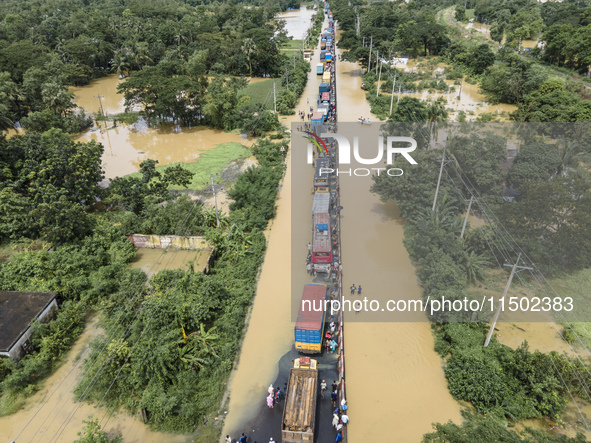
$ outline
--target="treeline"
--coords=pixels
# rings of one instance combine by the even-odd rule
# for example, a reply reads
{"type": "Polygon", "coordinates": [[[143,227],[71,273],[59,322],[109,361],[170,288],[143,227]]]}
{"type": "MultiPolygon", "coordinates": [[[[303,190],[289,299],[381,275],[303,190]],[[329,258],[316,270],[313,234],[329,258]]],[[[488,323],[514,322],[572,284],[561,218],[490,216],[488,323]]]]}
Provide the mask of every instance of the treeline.
{"type": "MultiPolygon", "coordinates": [[[[563,8],[572,8],[573,4],[567,3],[511,2],[485,1],[476,3],[475,14],[478,20],[488,23],[495,19],[491,28],[491,39],[501,42],[505,37],[505,44],[497,51],[491,51],[491,45],[462,38],[455,38],[445,54],[446,62],[456,70],[462,71],[477,82],[491,104],[504,103],[517,105],[518,109],[510,115],[514,121],[539,122],[577,122],[588,121],[591,116],[591,103],[584,83],[568,80],[554,74],[542,63],[551,54],[547,50],[552,44],[548,41],[545,49],[534,48],[529,53],[534,57],[525,57],[516,53],[519,40],[529,38],[536,39],[546,20],[541,18],[540,11],[556,10],[552,18],[547,17],[548,23],[565,19],[565,15],[558,12],[563,8]]],[[[561,48],[577,47],[582,49],[580,42],[569,38],[565,38],[558,43],[561,48]]],[[[585,60],[573,54],[580,62],[585,60]]],[[[464,13],[456,7],[456,12],[464,13]]],[[[540,39],[544,40],[545,33],[540,39]]]]}
{"type": "Polygon", "coordinates": [[[59,130],[41,134],[29,134],[11,137],[0,150],[3,243],[16,249],[0,262],[0,290],[54,291],[59,293],[60,301],[56,318],[49,323],[36,325],[31,340],[33,351],[18,362],[0,359],[0,414],[10,414],[21,407],[23,399],[36,391],[45,377],[51,374],[83,330],[88,314],[99,311],[99,323],[107,332],[92,343],[94,357],[85,362],[88,372],[76,391],[82,401],[105,397],[105,404],[134,412],[145,408],[151,427],[173,432],[191,432],[203,416],[217,409],[242,336],[245,316],[254,296],[257,276],[266,246],[263,230],[275,213],[275,198],[284,170],[286,140],[260,140],[252,149],[259,164],[241,175],[229,195],[234,200],[230,216],[220,215],[221,228],[217,228],[215,212],[185,197],[174,199],[167,189],[169,183],[184,184],[191,174],[179,167],[160,175],[155,169],[156,161],[142,162],[140,177],[115,180],[102,194],[97,186],[102,177],[100,169],[101,145],[74,143],[59,130]],[[215,248],[216,260],[208,275],[198,273],[189,262],[187,270],[161,271],[146,284],[146,276],[142,271],[129,269],[128,264],[137,253],[126,236],[136,232],[204,236],[215,248]],[[32,222],[45,223],[60,233],[71,232],[65,237],[43,237],[45,230],[23,230],[34,215],[32,222]],[[94,202],[98,194],[104,201],[87,209],[86,202],[94,202]],[[61,214],[68,223],[50,218],[61,214]],[[44,216],[32,201],[49,212],[44,216]],[[60,197],[57,203],[49,200],[54,193],[60,197]],[[74,211],[80,218],[69,217],[74,211]]]}
{"type": "MultiPolygon", "coordinates": [[[[281,26],[269,21],[283,8],[300,6],[295,2],[271,0],[258,2],[234,4],[223,3],[195,4],[175,0],[139,2],[135,1],[117,2],[109,0],[55,2],[50,0],[32,2],[8,1],[0,6],[0,97],[0,130],[19,122],[28,130],[43,131],[55,126],[69,132],[79,132],[92,122],[82,114],[75,113],[71,95],[66,88],[71,85],[85,85],[92,79],[111,73],[132,75],[122,90],[131,101],[146,105],[146,115],[198,125],[210,110],[204,109],[209,100],[205,96],[208,86],[207,76],[278,76],[283,74],[288,60],[278,49],[288,39],[281,26]],[[142,96],[137,91],[137,87],[149,90],[142,96]],[[147,92],[155,96],[147,98],[147,92]]],[[[214,79],[209,96],[216,96],[217,83],[214,79]]]]}
{"type": "Polygon", "coordinates": [[[436,22],[435,15],[436,10],[442,6],[441,2],[428,1],[412,2],[393,2],[375,3],[368,7],[360,7],[360,2],[350,2],[343,0],[331,1],[331,9],[343,32],[338,43],[340,48],[348,50],[345,55],[348,60],[354,61],[359,60],[362,66],[367,66],[369,60],[370,42],[373,41],[372,59],[372,66],[379,51],[380,56],[389,60],[394,54],[415,56],[422,55],[437,55],[450,43],[445,27],[436,22]],[[356,30],[356,19],[358,13],[360,17],[360,32],[358,37],[356,30]]]}
{"type": "Polygon", "coordinates": [[[530,0],[516,2],[501,0],[486,0],[476,2],[474,12],[476,20],[484,23],[491,24],[491,38],[500,43],[505,39],[505,44],[514,47],[518,47],[520,39],[538,39],[546,44],[542,49],[536,48],[531,50],[532,55],[539,56],[545,61],[557,66],[563,66],[576,71],[583,75],[588,74],[588,68],[591,63],[589,44],[591,37],[591,5],[587,2],[547,2],[541,3],[530,0]]]}
{"type": "Polygon", "coordinates": [[[229,194],[233,201],[229,217],[221,216],[221,230],[215,229],[215,215],[210,211],[197,211],[197,224],[193,220],[194,204],[187,199],[170,202],[164,207],[151,207],[141,218],[130,213],[121,213],[116,219],[123,221],[121,229],[133,229],[140,224],[151,232],[170,233],[179,220],[187,220],[188,234],[204,234],[216,247],[216,262],[209,275],[188,271],[162,271],[152,278],[149,285],[142,290],[133,301],[124,293],[115,294],[107,303],[107,307],[121,305],[139,313],[131,325],[108,325],[123,337],[117,340],[101,336],[93,347],[106,346],[109,352],[102,353],[96,365],[87,362],[89,371],[76,392],[83,398],[100,399],[108,391],[104,401],[111,406],[124,408],[133,413],[143,408],[147,411],[149,424],[156,429],[174,432],[189,432],[210,411],[217,408],[224,392],[226,380],[239,347],[246,312],[255,294],[257,274],[266,246],[263,230],[275,213],[275,195],[284,170],[284,154],[279,148],[288,141],[275,142],[261,140],[252,150],[260,166],[252,167],[241,175],[229,194]]]}
{"type": "MultiPolygon", "coordinates": [[[[436,338],[435,348],[446,360],[445,373],[450,391],[456,398],[470,402],[479,413],[495,417],[495,423],[547,416],[557,420],[564,412],[571,393],[586,399],[589,369],[580,360],[553,353],[530,352],[526,343],[514,350],[493,339],[488,347],[482,347],[489,325],[482,322],[480,311],[438,313],[431,317],[436,338]]],[[[437,207],[431,211],[441,159],[441,152],[422,150],[413,154],[418,164],[412,167],[412,172],[399,177],[375,176],[372,190],[384,200],[395,199],[408,223],[405,229],[404,243],[416,267],[425,300],[456,300],[471,299],[469,284],[478,284],[502,256],[495,248],[503,247],[493,232],[496,226],[488,225],[477,228],[469,228],[464,238],[460,238],[465,208],[464,196],[457,191],[461,180],[442,179],[437,207]]],[[[519,192],[514,203],[501,203],[496,191],[508,179],[499,164],[505,158],[506,140],[493,133],[486,134],[482,127],[471,133],[457,134],[446,146],[457,166],[449,167],[449,175],[453,178],[455,169],[462,171],[463,181],[473,184],[503,222],[513,215],[521,231],[509,223],[504,225],[540,268],[553,269],[555,259],[562,265],[576,268],[589,266],[591,256],[587,247],[570,242],[562,251],[554,250],[559,238],[552,239],[556,225],[532,226],[534,219],[543,223],[543,206],[534,211],[534,206],[544,204],[543,200],[524,191],[528,186],[539,190],[546,200],[560,200],[569,210],[553,208],[554,214],[573,218],[558,227],[559,230],[580,229],[579,235],[587,235],[591,223],[579,221],[578,211],[588,214],[589,185],[581,185],[573,171],[567,175],[558,173],[558,164],[545,163],[546,169],[522,147],[523,156],[509,172],[519,192]],[[530,177],[520,185],[517,172],[525,164],[528,169],[540,172],[538,178],[530,177]],[[555,199],[548,199],[548,185],[564,193],[555,199]],[[581,194],[572,192],[573,186],[582,186],[586,190],[581,194]],[[577,262],[577,257],[582,258],[578,249],[585,249],[583,262],[577,262]],[[526,237],[540,242],[537,250],[526,237]],[[563,253],[572,262],[566,264],[563,253]],[[542,249],[547,255],[538,254],[542,249]]],[[[437,433],[426,437],[426,441],[439,441],[436,436],[461,435],[475,425],[482,426],[482,419],[478,418],[463,429],[451,424],[437,426],[437,433]]],[[[426,128],[414,126],[416,133],[426,128]]],[[[497,428],[495,435],[505,434],[497,428]]],[[[528,139],[526,146],[534,143],[528,139]]]]}

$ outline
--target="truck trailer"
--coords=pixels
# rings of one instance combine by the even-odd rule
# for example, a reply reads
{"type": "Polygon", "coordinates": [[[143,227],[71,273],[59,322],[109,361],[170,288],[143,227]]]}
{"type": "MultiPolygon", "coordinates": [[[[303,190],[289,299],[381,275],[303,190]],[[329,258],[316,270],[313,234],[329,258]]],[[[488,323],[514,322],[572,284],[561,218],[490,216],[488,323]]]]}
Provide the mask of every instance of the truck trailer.
{"type": "Polygon", "coordinates": [[[294,360],[294,368],[291,369],[286,393],[285,404],[282,419],[282,443],[314,442],[314,435],[315,421],[318,386],[318,377],[317,364],[316,360],[306,357],[302,357],[294,360]]]}
{"type": "Polygon", "coordinates": [[[327,293],[327,286],[323,284],[306,284],[304,288],[296,323],[294,330],[295,348],[300,352],[307,354],[321,353],[324,334],[325,314],[325,304],[327,293]]]}

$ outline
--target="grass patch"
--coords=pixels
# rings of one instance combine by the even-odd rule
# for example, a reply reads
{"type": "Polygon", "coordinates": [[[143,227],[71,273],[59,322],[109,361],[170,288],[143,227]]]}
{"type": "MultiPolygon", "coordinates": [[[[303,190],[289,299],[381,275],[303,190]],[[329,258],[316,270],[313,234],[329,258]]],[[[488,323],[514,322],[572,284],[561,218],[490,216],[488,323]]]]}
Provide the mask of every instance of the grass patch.
{"type": "Polygon", "coordinates": [[[282,44],[282,49],[293,50],[301,49],[300,48],[303,41],[304,40],[288,40],[283,46],[282,44]]]}
{"type": "MultiPolygon", "coordinates": [[[[193,179],[187,189],[200,190],[206,187],[210,184],[210,166],[212,175],[220,172],[230,163],[235,160],[248,157],[252,155],[251,151],[240,143],[232,142],[218,145],[213,149],[202,154],[196,162],[186,163],[181,163],[184,168],[194,173],[193,179]]],[[[157,166],[156,170],[162,173],[169,167],[175,164],[157,166]]],[[[177,190],[186,189],[179,186],[171,186],[170,189],[177,190]]],[[[138,172],[130,175],[138,178],[142,175],[138,172]]]]}
{"type": "Polygon", "coordinates": [[[466,19],[469,20],[475,18],[474,9],[466,9],[465,14],[466,19]]]}
{"type": "Polygon", "coordinates": [[[250,103],[259,104],[263,104],[265,109],[269,110],[273,110],[273,82],[275,82],[275,89],[277,94],[285,88],[281,85],[281,81],[278,79],[269,79],[267,80],[259,81],[248,85],[239,92],[239,95],[244,96],[250,96],[250,103]]]}
{"type": "Polygon", "coordinates": [[[116,119],[118,123],[119,122],[125,123],[131,125],[129,124],[133,124],[137,122],[140,115],[140,113],[138,112],[124,112],[115,115],[111,115],[107,116],[108,120],[112,121],[116,119]]]}
{"type": "Polygon", "coordinates": [[[0,398],[0,417],[13,414],[21,408],[25,404],[25,399],[12,393],[4,393],[0,398]]]}
{"type": "Polygon", "coordinates": [[[591,322],[578,322],[575,320],[586,320],[591,318],[591,301],[589,295],[591,291],[591,269],[585,269],[557,278],[550,279],[550,283],[562,299],[566,297],[572,297],[575,309],[575,313],[564,313],[564,316],[558,316],[557,320],[564,318],[570,323],[562,323],[564,330],[563,334],[566,340],[575,348],[582,348],[583,346],[588,349],[591,347],[591,322]],[[568,330],[572,328],[572,332],[568,330]]]}

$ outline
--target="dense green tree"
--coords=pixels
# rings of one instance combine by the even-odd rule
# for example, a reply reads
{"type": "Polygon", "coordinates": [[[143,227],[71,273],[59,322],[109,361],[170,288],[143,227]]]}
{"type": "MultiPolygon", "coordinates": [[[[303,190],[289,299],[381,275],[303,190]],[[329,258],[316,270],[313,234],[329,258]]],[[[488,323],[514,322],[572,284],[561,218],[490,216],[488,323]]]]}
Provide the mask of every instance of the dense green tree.
{"type": "Polygon", "coordinates": [[[505,139],[489,132],[476,134],[473,133],[465,137],[461,136],[455,137],[449,142],[448,147],[450,152],[456,159],[462,171],[476,187],[480,193],[485,193],[490,191],[494,186],[499,185],[504,181],[505,175],[500,163],[506,161],[507,156],[506,143],[505,139]]]}

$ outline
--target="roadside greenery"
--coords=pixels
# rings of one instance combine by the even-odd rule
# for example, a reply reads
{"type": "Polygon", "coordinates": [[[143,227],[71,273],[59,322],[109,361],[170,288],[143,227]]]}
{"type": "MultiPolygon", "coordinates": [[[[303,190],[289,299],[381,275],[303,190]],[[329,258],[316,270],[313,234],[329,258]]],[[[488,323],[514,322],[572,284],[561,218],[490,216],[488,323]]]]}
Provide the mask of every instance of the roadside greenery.
{"type": "MultiPolygon", "coordinates": [[[[514,350],[498,342],[494,337],[488,347],[482,347],[489,326],[478,311],[461,313],[438,313],[431,317],[436,338],[435,349],[446,359],[445,372],[452,396],[471,403],[479,413],[499,417],[499,423],[546,416],[557,420],[565,411],[570,392],[586,399],[585,387],[589,382],[589,368],[579,359],[570,358],[553,351],[548,354],[530,351],[526,342],[514,350]]],[[[509,174],[527,168],[537,173],[515,187],[519,192],[516,203],[502,205],[494,196],[508,177],[498,165],[503,158],[506,142],[502,137],[478,128],[477,132],[459,135],[448,141],[448,149],[458,168],[479,190],[498,214],[505,227],[540,268],[550,271],[579,269],[589,266],[589,248],[579,246],[589,227],[587,209],[588,188],[571,173],[567,182],[558,171],[560,155],[557,146],[546,147],[547,155],[531,155],[526,147],[519,154],[509,174]],[[570,219],[568,221],[544,222],[544,212],[570,219]],[[569,229],[578,229],[576,244],[566,238],[569,229]],[[570,209],[547,209],[544,205],[564,205],[570,209]],[[530,186],[540,194],[532,194],[527,190],[530,186]]],[[[442,179],[437,208],[431,210],[440,162],[440,152],[426,150],[422,149],[412,154],[419,164],[412,166],[412,172],[399,177],[375,176],[372,190],[384,200],[396,199],[403,216],[409,221],[405,229],[404,243],[416,267],[425,300],[461,300],[472,297],[467,290],[470,284],[479,285],[498,259],[497,252],[488,248],[491,226],[469,229],[464,239],[460,238],[463,220],[464,203],[450,180],[442,179]]],[[[425,441],[456,441],[443,438],[448,433],[457,436],[486,428],[493,435],[503,435],[510,441],[516,437],[500,430],[506,427],[475,417],[462,428],[455,425],[437,425],[435,434],[425,436],[425,441]]],[[[398,124],[398,131],[404,127],[410,133],[424,131],[428,126],[398,124]]],[[[394,165],[408,168],[408,164],[398,163],[394,165]]],[[[539,153],[539,148],[532,146],[532,152],[539,153]]]]}

